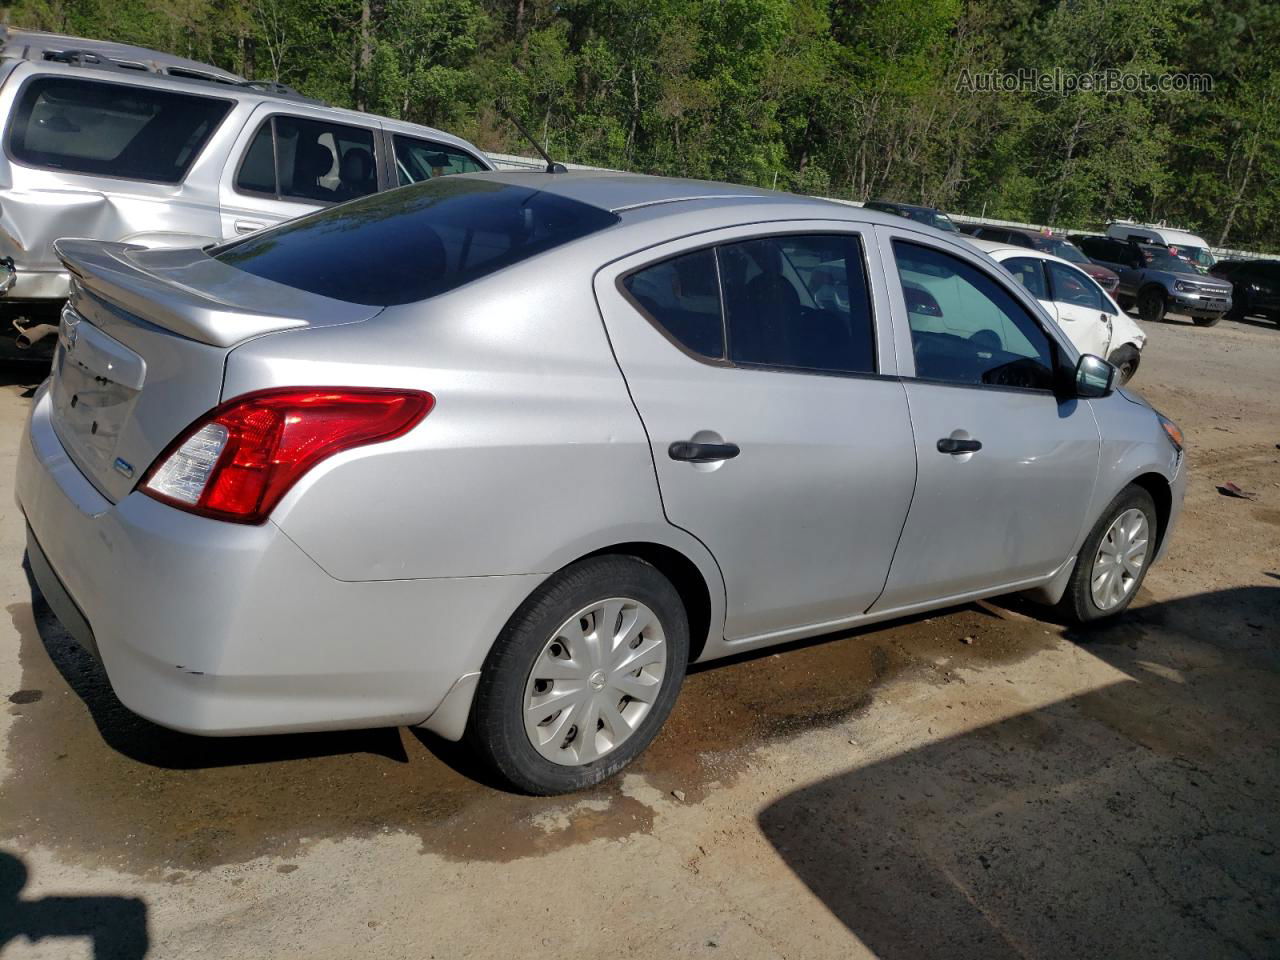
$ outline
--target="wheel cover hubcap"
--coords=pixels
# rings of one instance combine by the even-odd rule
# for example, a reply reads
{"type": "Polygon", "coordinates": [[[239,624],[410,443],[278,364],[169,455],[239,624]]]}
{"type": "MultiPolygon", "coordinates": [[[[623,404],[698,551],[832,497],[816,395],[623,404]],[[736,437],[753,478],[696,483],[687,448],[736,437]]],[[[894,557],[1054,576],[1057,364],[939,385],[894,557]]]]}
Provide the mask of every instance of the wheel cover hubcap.
{"type": "Polygon", "coordinates": [[[637,730],[651,710],[662,686],[667,664],[667,647],[660,620],[648,606],[634,599],[615,597],[593,603],[568,618],[548,639],[529,673],[524,700],[524,725],[530,742],[541,756],[560,765],[575,766],[590,763],[615,750],[637,730]]]}
{"type": "Polygon", "coordinates": [[[1148,556],[1149,525],[1145,514],[1140,509],[1130,508],[1119,515],[1113,522],[1102,539],[1092,567],[1090,582],[1092,601],[1101,610],[1113,609],[1123,602],[1135,588],[1148,556]]]}

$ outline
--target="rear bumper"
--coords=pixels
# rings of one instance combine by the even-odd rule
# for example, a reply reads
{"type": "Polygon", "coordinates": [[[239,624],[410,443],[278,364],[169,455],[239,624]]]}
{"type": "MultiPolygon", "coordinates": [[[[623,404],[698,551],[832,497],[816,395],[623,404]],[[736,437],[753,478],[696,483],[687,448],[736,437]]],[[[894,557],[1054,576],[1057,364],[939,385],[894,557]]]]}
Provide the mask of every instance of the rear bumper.
{"type": "Polygon", "coordinates": [[[247,734],[419,723],[429,720],[459,678],[478,670],[507,617],[541,580],[541,575],[350,582],[332,579],[272,523],[257,527],[224,523],[180,512],[135,492],[114,504],[102,497],[68,458],[51,427],[47,394],[38,393],[18,459],[17,498],[30,526],[32,572],[51,607],[72,634],[98,652],[115,693],[133,711],[164,726],[204,735],[247,734]]]}

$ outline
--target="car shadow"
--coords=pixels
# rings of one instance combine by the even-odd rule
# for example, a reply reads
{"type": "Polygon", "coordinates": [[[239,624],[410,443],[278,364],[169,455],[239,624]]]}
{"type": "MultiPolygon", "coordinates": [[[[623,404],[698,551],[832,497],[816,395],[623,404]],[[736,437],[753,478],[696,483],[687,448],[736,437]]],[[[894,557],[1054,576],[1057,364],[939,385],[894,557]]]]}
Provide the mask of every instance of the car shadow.
{"type": "Polygon", "coordinates": [[[760,828],[793,873],[881,960],[916,960],[923,957],[1023,958],[1280,956],[1280,806],[1274,801],[1280,790],[1280,586],[1224,590],[1147,606],[1111,626],[1071,631],[1068,636],[1123,675],[1115,683],[807,785],[771,803],[757,816],[760,828]]]}
{"type": "Polygon", "coordinates": [[[1280,328],[1280,323],[1257,316],[1242,317],[1230,318],[1234,323],[1275,330],[1280,328]]]}
{"type": "Polygon", "coordinates": [[[146,903],[139,898],[105,895],[46,896],[34,899],[22,898],[22,891],[28,880],[28,868],[19,857],[0,849],[0,954],[11,944],[23,939],[33,943],[50,940],[89,940],[94,960],[140,960],[147,955],[149,948],[146,903]]]}

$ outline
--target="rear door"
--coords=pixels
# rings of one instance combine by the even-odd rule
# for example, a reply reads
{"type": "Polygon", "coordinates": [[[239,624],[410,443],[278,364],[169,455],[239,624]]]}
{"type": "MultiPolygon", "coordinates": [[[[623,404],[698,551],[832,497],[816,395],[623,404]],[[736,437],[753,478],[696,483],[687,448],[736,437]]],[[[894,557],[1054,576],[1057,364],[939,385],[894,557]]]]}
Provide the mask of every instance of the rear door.
{"type": "Polygon", "coordinates": [[[717,231],[654,248],[611,265],[596,274],[596,293],[613,348],[648,434],[666,516],[706,544],[722,568],[726,588],[728,640],[761,639],[799,627],[835,622],[864,612],[880,593],[910,501],[915,476],[915,455],[904,388],[897,380],[884,286],[867,281],[882,274],[869,235],[841,223],[809,222],[717,231]]]}
{"type": "Polygon", "coordinates": [[[290,113],[276,104],[264,104],[254,111],[234,146],[220,182],[221,234],[227,238],[245,234],[313,211],[317,209],[374,192],[378,189],[377,161],[381,131],[372,125],[337,123],[327,118],[290,113]]]}
{"type": "Polygon", "coordinates": [[[1101,442],[1089,404],[1075,399],[1059,401],[1052,388],[1057,354],[1064,349],[1022,298],[978,258],[919,234],[877,227],[893,298],[899,355],[914,431],[918,463],[916,491],[883,595],[873,609],[883,611],[1025,585],[1050,575],[1069,559],[1083,526],[1096,478],[1101,442]],[[906,293],[911,288],[927,291],[928,298],[906,293]]]}

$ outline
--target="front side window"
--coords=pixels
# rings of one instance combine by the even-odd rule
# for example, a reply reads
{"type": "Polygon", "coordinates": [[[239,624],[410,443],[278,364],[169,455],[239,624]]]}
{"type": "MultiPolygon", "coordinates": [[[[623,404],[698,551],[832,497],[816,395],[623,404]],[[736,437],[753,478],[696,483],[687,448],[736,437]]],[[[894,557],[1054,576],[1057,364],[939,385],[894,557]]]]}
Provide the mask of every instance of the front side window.
{"type": "Polygon", "coordinates": [[[1054,301],[1101,311],[1104,306],[1101,291],[1088,277],[1081,272],[1068,266],[1050,261],[1046,265],[1054,301]]]}
{"type": "Polygon", "coordinates": [[[474,157],[460,149],[396,134],[393,138],[394,153],[398,182],[401,186],[451,174],[477,172],[485,169],[474,157]]]}
{"type": "Polygon", "coordinates": [[[873,323],[860,239],[851,235],[789,235],[755,239],[717,247],[728,333],[729,359],[737,364],[844,373],[872,373],[876,370],[873,323]]]}
{"type": "Polygon", "coordinates": [[[531,188],[482,179],[447,177],[392,191],[385,191],[291,221],[209,249],[214,258],[249,274],[312,293],[354,303],[379,306],[419,302],[617,223],[616,213],[531,188]]]}
{"type": "Polygon", "coordinates": [[[1041,389],[1053,389],[1053,350],[1048,336],[1025,308],[993,278],[957,257],[932,248],[895,239],[893,246],[898,272],[904,290],[917,373],[919,378],[953,383],[1041,389]]]}
{"type": "Polygon", "coordinates": [[[38,77],[26,85],[15,108],[9,131],[9,149],[19,163],[86,174],[167,183],[179,183],[232,106],[228,101],[195,95],[78,78],[38,77]]]}
{"type": "Polygon", "coordinates": [[[1050,300],[1043,271],[1044,261],[1031,257],[1015,257],[1003,261],[1002,264],[1026,290],[1039,300],[1050,300]]]}
{"type": "Polygon", "coordinates": [[[720,295],[714,249],[707,248],[655,264],[627,276],[622,285],[632,299],[658,327],[684,348],[702,357],[721,360],[724,356],[724,339],[720,295]]]}

